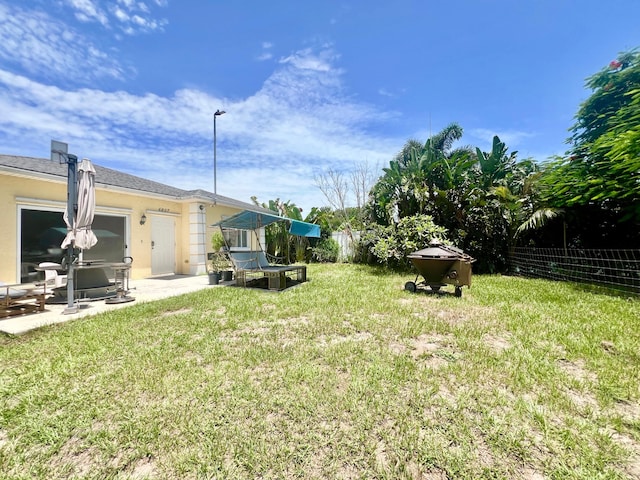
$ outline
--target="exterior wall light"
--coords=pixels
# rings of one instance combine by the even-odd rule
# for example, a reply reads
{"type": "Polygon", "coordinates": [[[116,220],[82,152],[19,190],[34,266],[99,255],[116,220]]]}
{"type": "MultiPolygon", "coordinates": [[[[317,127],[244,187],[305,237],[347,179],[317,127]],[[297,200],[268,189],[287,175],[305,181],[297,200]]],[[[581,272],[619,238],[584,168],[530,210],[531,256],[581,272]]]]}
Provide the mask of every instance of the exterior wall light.
{"type": "Polygon", "coordinates": [[[140,225],[144,225],[146,222],[147,218],[145,214],[143,213],[140,219],[140,225]]]}

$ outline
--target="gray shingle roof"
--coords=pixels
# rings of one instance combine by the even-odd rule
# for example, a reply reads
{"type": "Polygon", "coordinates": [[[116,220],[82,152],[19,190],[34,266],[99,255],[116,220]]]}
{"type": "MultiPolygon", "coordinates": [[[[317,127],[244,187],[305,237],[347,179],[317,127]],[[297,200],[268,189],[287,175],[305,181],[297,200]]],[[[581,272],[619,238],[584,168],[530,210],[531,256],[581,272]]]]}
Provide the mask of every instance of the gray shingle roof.
{"type": "MultiPolygon", "coordinates": [[[[105,186],[122,188],[136,192],[164,196],[179,200],[187,200],[191,199],[195,201],[214,202],[230,206],[257,211],[269,211],[251,204],[203,190],[184,190],[98,165],[93,163],[96,173],[96,187],[105,186]]],[[[47,159],[7,155],[0,155],[0,171],[11,171],[37,177],[52,177],[57,180],[66,182],[67,176],[67,165],[47,159]]]]}

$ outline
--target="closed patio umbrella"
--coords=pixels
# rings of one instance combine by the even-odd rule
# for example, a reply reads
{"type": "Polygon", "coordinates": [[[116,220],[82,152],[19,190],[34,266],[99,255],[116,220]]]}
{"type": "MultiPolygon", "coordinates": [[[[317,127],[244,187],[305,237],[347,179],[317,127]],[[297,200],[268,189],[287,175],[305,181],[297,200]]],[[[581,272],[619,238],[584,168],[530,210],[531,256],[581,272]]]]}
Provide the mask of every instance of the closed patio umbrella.
{"type": "Polygon", "coordinates": [[[69,231],[68,232],[60,247],[65,248],[73,244],[76,248],[87,250],[94,246],[97,242],[97,238],[91,228],[95,212],[95,170],[90,160],[84,158],[78,167],[77,200],[77,209],[72,228],[69,219],[69,212],[65,210],[64,219],[69,231]]]}
{"type": "Polygon", "coordinates": [[[95,170],[89,159],[83,159],[76,172],[76,163],[69,163],[68,187],[68,206],[63,216],[68,232],[60,247],[68,249],[67,258],[68,262],[67,279],[67,298],[68,306],[63,313],[77,313],[77,308],[73,305],[74,297],[74,271],[72,257],[73,247],[85,250],[89,249],[97,243],[97,239],[91,228],[94,217],[95,207],[95,170]],[[76,207],[75,216],[73,210],[74,202],[76,207]]]}

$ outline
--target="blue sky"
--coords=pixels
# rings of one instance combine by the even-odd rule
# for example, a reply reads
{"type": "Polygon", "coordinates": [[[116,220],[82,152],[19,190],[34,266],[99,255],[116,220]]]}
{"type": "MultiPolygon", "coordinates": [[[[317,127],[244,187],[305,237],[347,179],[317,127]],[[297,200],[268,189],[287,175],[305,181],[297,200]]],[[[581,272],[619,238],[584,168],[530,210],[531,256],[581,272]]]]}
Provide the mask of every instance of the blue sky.
{"type": "Polygon", "coordinates": [[[495,133],[523,158],[532,157],[540,161],[566,150],[565,140],[580,104],[590,94],[584,87],[585,78],[606,66],[619,52],[640,46],[640,1],[636,0],[394,0],[321,1],[119,0],[0,0],[0,153],[48,158],[51,138],[69,143],[69,151],[100,164],[182,188],[213,190],[213,113],[218,109],[228,112],[217,120],[217,193],[248,202],[253,194],[262,202],[277,198],[292,201],[306,210],[327,204],[313,178],[329,169],[348,172],[356,165],[368,164],[377,176],[408,139],[424,140],[453,121],[466,131],[461,143],[488,149],[495,133]]]}

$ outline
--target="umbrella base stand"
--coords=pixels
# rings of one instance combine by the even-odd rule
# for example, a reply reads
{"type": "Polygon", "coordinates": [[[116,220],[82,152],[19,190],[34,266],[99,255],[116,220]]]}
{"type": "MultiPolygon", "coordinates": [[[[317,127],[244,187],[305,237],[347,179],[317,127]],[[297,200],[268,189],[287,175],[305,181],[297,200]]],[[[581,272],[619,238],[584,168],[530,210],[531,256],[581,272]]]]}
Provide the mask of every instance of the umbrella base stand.
{"type": "Polygon", "coordinates": [[[73,314],[78,313],[79,310],[77,306],[75,305],[71,306],[67,306],[63,311],[62,314],[73,314]]]}
{"type": "Polygon", "coordinates": [[[117,304],[130,302],[135,300],[135,298],[130,296],[122,295],[123,296],[118,295],[118,296],[111,298],[105,300],[105,304],[117,304]]]}

